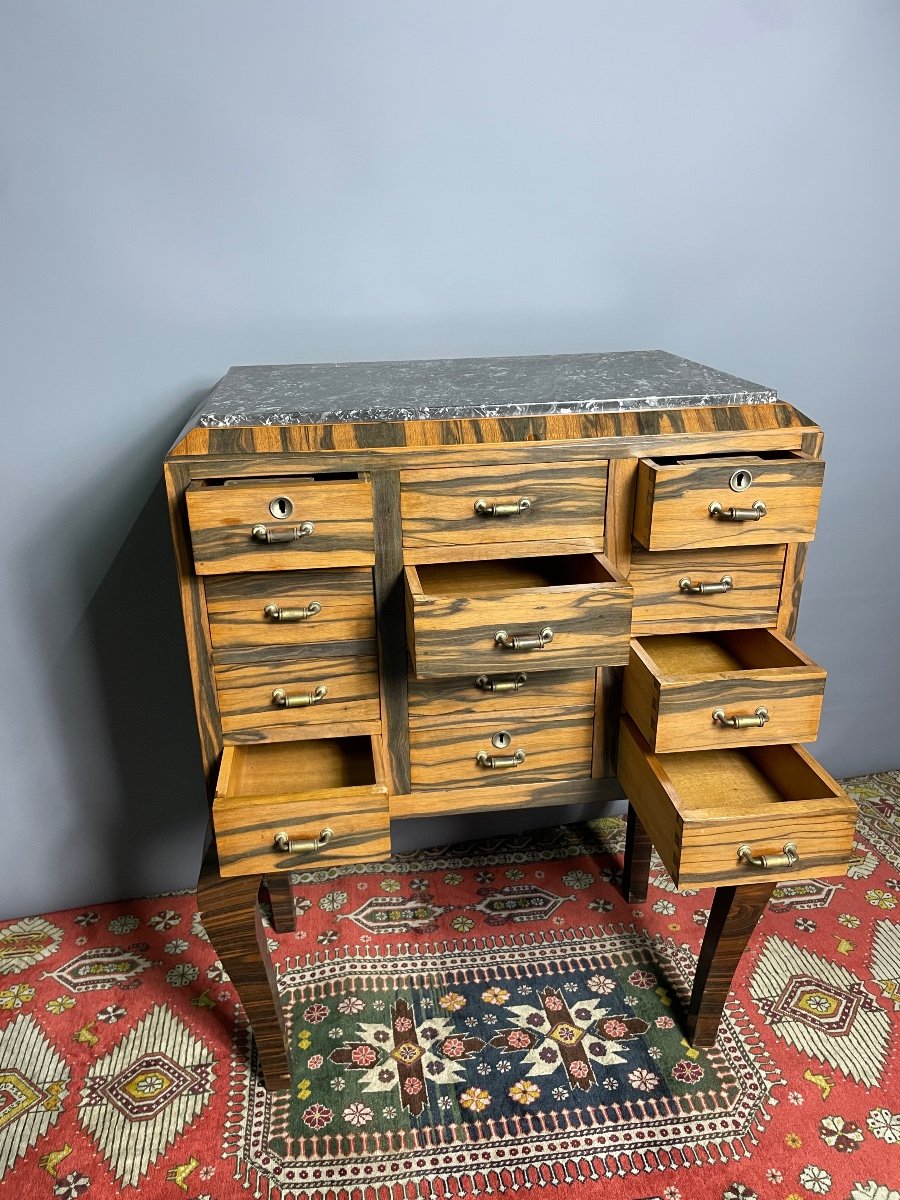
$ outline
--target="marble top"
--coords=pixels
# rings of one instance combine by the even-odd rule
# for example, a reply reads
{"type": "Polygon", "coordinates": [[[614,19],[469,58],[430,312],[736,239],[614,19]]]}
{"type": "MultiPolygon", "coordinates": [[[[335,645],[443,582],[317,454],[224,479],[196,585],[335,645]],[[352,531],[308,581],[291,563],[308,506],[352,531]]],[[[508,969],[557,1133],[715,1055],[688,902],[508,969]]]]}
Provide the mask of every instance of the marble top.
{"type": "Polygon", "coordinates": [[[778,394],[769,388],[661,350],[519,357],[245,366],[232,367],[197,409],[195,423],[206,427],[361,422],[613,412],[775,402],[778,394]]]}

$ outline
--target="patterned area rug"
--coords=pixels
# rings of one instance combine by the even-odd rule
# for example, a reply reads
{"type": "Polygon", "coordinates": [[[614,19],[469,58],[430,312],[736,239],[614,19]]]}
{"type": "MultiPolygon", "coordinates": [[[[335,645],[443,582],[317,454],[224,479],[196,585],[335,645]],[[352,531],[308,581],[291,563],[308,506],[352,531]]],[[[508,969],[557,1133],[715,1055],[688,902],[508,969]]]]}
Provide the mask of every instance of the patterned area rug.
{"type": "Polygon", "coordinates": [[[282,1200],[400,1200],[528,1193],[537,1196],[561,1185],[572,1200],[769,1200],[900,1200],[900,772],[849,781],[861,805],[857,852],[849,879],[794,882],[779,889],[746,955],[714,1051],[696,1052],[683,1040],[673,1015],[690,986],[710,893],[678,894],[656,860],[647,904],[632,909],[617,892],[624,828],[618,820],[424,853],[344,872],[315,870],[295,875],[298,933],[272,938],[295,1051],[293,1095],[265,1092],[236,996],[204,935],[191,894],[21,919],[0,927],[0,1193],[13,1197],[104,1200],[118,1195],[219,1200],[236,1196],[282,1200]]]}

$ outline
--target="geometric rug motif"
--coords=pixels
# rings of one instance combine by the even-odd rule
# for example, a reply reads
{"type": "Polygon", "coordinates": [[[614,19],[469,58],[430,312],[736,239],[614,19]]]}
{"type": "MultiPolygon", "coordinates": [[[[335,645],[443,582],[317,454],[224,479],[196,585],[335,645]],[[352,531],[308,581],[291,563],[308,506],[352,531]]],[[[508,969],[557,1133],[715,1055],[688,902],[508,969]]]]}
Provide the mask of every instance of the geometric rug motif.
{"type": "Polygon", "coordinates": [[[33,966],[56,951],[63,940],[63,930],[41,917],[25,917],[4,928],[0,933],[0,975],[20,972],[33,966]]]}
{"type": "Polygon", "coordinates": [[[212,1093],[214,1063],[208,1050],[165,1005],[156,1005],[111,1051],[94,1063],[88,1072],[78,1110],[82,1124],[92,1135],[120,1185],[136,1187],[151,1165],[192,1122],[208,1103],[212,1093]]]}
{"type": "Polygon", "coordinates": [[[100,947],[85,951],[69,962],[48,974],[75,993],[115,988],[138,988],[140,981],[137,977],[152,965],[151,961],[141,956],[139,952],[147,948],[146,943],[138,943],[124,949],[120,947],[100,947]]]}
{"type": "MultiPolygon", "coordinates": [[[[740,1158],[757,1141],[783,1078],[734,1004],[725,1015],[717,1051],[690,1050],[670,1016],[673,982],[683,994],[693,972],[694,958],[670,940],[652,940],[631,925],[604,929],[579,929],[576,936],[509,934],[434,944],[385,945],[376,953],[341,954],[329,972],[313,959],[288,959],[280,983],[290,1014],[295,1057],[293,1097],[266,1092],[254,1072],[240,1072],[232,1081],[230,1112],[235,1124],[223,1147],[251,1189],[274,1183],[285,1200],[356,1195],[342,1190],[350,1179],[392,1181],[384,1196],[410,1196],[424,1169],[449,1192],[463,1180],[474,1193],[528,1186],[536,1171],[564,1172],[575,1151],[583,1158],[583,1177],[600,1180],[621,1169],[624,1154],[632,1169],[740,1158]]],[[[238,1048],[246,1044],[246,1031],[238,1030],[238,1048]]]]}
{"type": "Polygon", "coordinates": [[[769,902],[768,911],[781,913],[791,910],[807,910],[827,907],[832,901],[841,884],[815,879],[806,880],[786,881],[779,883],[776,887],[769,902]]]}
{"type": "Polygon", "coordinates": [[[891,1001],[895,1010],[900,1010],[900,923],[895,920],[876,921],[873,939],[870,966],[872,977],[880,987],[884,997],[891,1001]]]}
{"type": "Polygon", "coordinates": [[[71,1071],[41,1029],[32,1015],[22,1013],[0,1033],[0,1181],[17,1158],[22,1156],[57,1122],[67,1091],[71,1071]]]}
{"type": "Polygon", "coordinates": [[[879,855],[896,869],[900,871],[900,772],[881,772],[855,781],[853,793],[860,805],[860,819],[857,831],[878,851],[879,855]]]}
{"type": "Polygon", "coordinates": [[[811,1057],[816,1057],[860,1083],[873,1087],[880,1081],[886,1064],[891,1036],[891,1023],[887,1014],[866,991],[863,982],[848,969],[778,937],[770,937],[764,947],[749,981],[749,991],[763,1015],[777,1036],[811,1057]]]}

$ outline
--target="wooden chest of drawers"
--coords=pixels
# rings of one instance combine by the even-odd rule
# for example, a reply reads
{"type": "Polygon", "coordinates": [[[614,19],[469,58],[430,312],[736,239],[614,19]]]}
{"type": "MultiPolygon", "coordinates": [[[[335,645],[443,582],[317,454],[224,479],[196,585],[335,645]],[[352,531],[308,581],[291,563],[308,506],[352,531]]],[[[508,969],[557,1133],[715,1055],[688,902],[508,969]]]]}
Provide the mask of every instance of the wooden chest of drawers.
{"type": "MultiPolygon", "coordinates": [[[[573,802],[630,800],[626,887],[640,900],[652,839],[677,885],[718,887],[727,926],[735,888],[760,900],[778,878],[845,872],[852,843],[854,804],[798,744],[816,738],[825,673],[792,643],[806,552],[815,529],[824,469],[819,428],[767,389],[668,355],[655,354],[235,370],[213,391],[166,460],[166,473],[205,769],[209,778],[214,843],[200,888],[204,918],[247,1003],[270,1084],[282,1086],[287,1070],[280,1023],[272,1026],[258,982],[256,892],[264,881],[282,927],[290,927],[288,874],[298,863],[348,864],[389,855],[391,823],[441,814],[547,806],[573,802]],[[237,912],[256,932],[238,934],[237,912]]],[[[701,963],[701,995],[687,1022],[696,1039],[708,1038],[716,998],[701,963]]]]}

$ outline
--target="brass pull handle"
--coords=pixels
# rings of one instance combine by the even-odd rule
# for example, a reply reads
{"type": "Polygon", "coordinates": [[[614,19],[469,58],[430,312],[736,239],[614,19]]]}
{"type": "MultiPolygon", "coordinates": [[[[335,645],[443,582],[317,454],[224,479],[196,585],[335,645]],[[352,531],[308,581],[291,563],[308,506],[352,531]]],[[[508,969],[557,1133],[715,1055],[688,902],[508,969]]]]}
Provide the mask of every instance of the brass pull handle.
{"type": "Polygon", "coordinates": [[[553,640],[553,630],[549,627],[544,627],[537,636],[530,637],[516,636],[510,635],[506,630],[499,630],[495,635],[495,643],[505,649],[516,651],[528,651],[542,648],[553,640]]]}
{"type": "Polygon", "coordinates": [[[483,751],[479,751],[476,756],[476,762],[479,766],[489,769],[511,768],[516,767],[526,760],[526,752],[520,748],[511,755],[489,755],[483,751]]]}
{"type": "Polygon", "coordinates": [[[791,869],[799,863],[799,855],[796,843],[788,841],[783,847],[782,853],[771,855],[753,855],[749,844],[742,844],[737,851],[737,856],[740,861],[752,867],[762,869],[791,869]]]}
{"type": "Polygon", "coordinates": [[[496,693],[518,692],[525,684],[528,676],[524,673],[520,673],[514,676],[504,677],[491,677],[484,675],[480,675],[474,680],[475,686],[485,691],[496,693]]]}
{"type": "Polygon", "coordinates": [[[708,510],[711,517],[735,522],[752,521],[758,521],[767,514],[767,508],[763,501],[756,501],[750,509],[742,509],[734,507],[724,508],[719,502],[711,502],[708,510]]]}
{"type": "Polygon", "coordinates": [[[324,699],[327,694],[327,686],[320,685],[311,693],[292,695],[287,694],[283,688],[277,688],[272,693],[272,699],[274,704],[280,707],[289,708],[309,707],[324,699]]]}
{"type": "Polygon", "coordinates": [[[694,584],[688,576],[679,580],[679,588],[682,593],[704,595],[729,593],[733,586],[733,578],[724,574],[718,583],[709,583],[701,582],[694,584]]]}
{"type": "Polygon", "coordinates": [[[290,528],[278,529],[271,529],[263,524],[257,524],[251,527],[251,536],[256,541],[269,544],[293,542],[313,534],[315,527],[313,522],[305,521],[299,525],[290,528]]]}
{"type": "Polygon", "coordinates": [[[295,609],[281,607],[271,603],[266,605],[263,611],[265,616],[273,621],[283,623],[305,621],[321,612],[321,605],[316,601],[307,606],[295,609]]]}
{"type": "Polygon", "coordinates": [[[305,840],[294,841],[284,832],[277,833],[274,837],[274,845],[276,850],[283,853],[317,853],[326,847],[334,836],[333,830],[329,827],[324,827],[317,838],[305,840]]]}
{"type": "Polygon", "coordinates": [[[721,707],[712,711],[712,720],[722,726],[734,729],[743,729],[755,727],[762,727],[771,719],[766,707],[759,706],[753,715],[743,715],[727,716],[721,707]]]}
{"type": "Polygon", "coordinates": [[[532,506],[532,500],[522,496],[516,503],[490,503],[482,498],[476,500],[473,507],[476,514],[488,517],[510,517],[529,510],[532,506]]]}

